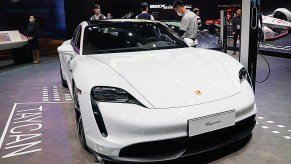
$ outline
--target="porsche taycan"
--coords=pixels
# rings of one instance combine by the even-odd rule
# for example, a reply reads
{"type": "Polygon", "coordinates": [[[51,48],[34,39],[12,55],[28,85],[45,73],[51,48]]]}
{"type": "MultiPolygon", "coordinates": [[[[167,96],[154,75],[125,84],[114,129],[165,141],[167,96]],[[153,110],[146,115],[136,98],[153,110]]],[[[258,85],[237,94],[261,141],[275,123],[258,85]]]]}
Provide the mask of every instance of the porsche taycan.
{"type": "Polygon", "coordinates": [[[181,39],[170,27],[158,21],[153,21],[130,19],[112,19],[99,21],[83,22],[78,26],[72,39],[64,42],[58,49],[60,60],[60,71],[63,85],[68,87],[74,101],[74,111],[76,115],[77,133],[83,147],[95,153],[97,157],[110,161],[133,162],[149,162],[170,160],[203,152],[212,149],[221,147],[248,137],[251,133],[256,123],[255,121],[256,109],[254,93],[250,82],[248,73],[243,65],[228,55],[218,51],[197,48],[191,47],[191,39],[181,39]]]}

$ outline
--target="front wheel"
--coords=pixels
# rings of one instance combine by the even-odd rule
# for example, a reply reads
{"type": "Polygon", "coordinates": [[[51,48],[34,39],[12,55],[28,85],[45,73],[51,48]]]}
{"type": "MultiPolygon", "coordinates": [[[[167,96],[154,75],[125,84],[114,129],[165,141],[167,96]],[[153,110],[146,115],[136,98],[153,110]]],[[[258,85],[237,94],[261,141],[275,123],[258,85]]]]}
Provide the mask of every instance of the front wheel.
{"type": "Polygon", "coordinates": [[[88,147],[86,142],[84,128],[81,114],[80,107],[79,103],[78,96],[76,89],[77,89],[75,86],[73,91],[74,97],[74,105],[76,117],[77,129],[78,134],[79,138],[79,140],[81,144],[85,150],[88,150],[88,147]]]}
{"type": "Polygon", "coordinates": [[[68,85],[66,80],[64,80],[61,67],[60,68],[60,73],[62,85],[63,87],[68,88],[68,85]]]}
{"type": "Polygon", "coordinates": [[[82,146],[85,150],[88,150],[88,148],[85,137],[84,129],[82,119],[81,115],[77,123],[78,132],[79,140],[82,146]]]}

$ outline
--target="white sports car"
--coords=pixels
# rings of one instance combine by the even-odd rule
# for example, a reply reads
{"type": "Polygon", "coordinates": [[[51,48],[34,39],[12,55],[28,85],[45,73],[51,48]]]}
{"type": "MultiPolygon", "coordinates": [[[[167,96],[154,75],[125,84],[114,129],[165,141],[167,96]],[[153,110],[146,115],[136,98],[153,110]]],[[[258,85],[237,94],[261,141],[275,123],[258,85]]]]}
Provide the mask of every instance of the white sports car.
{"type": "Polygon", "coordinates": [[[272,15],[264,16],[262,16],[263,26],[262,25],[262,30],[264,34],[264,39],[267,40],[271,40],[279,38],[288,34],[290,29],[291,29],[291,12],[288,10],[284,8],[279,8],[275,10],[272,15]]]}
{"type": "Polygon", "coordinates": [[[288,34],[290,29],[291,29],[291,13],[288,9],[284,8],[277,8],[273,13],[273,14],[266,16],[262,15],[262,20],[263,24],[261,29],[262,29],[264,35],[264,39],[267,40],[272,40],[283,37],[284,36],[288,34]]]}
{"type": "MultiPolygon", "coordinates": [[[[262,15],[262,25],[260,25],[262,39],[267,40],[274,40],[282,37],[290,33],[291,25],[291,13],[288,9],[284,8],[278,8],[270,15],[264,16],[266,15],[262,15]]],[[[215,19],[217,20],[208,20],[205,22],[211,32],[216,34],[219,35],[220,25],[220,19],[215,19]]],[[[230,12],[234,11],[232,10],[234,9],[228,9],[229,16],[230,18],[230,12]]],[[[229,31],[232,28],[228,28],[229,36],[231,35],[232,31],[229,31]]],[[[231,26],[232,25],[228,26],[231,27],[231,26]]]]}
{"type": "Polygon", "coordinates": [[[235,142],[250,135],[255,125],[256,108],[254,95],[246,69],[238,62],[228,55],[217,51],[188,47],[191,41],[187,39],[182,40],[173,30],[161,22],[132,19],[115,19],[99,21],[83,22],[78,26],[72,39],[64,42],[58,49],[61,65],[61,73],[63,85],[68,87],[74,99],[77,127],[80,141],[83,147],[93,152],[99,157],[109,161],[140,162],[164,161],[199,153],[235,142]]]}

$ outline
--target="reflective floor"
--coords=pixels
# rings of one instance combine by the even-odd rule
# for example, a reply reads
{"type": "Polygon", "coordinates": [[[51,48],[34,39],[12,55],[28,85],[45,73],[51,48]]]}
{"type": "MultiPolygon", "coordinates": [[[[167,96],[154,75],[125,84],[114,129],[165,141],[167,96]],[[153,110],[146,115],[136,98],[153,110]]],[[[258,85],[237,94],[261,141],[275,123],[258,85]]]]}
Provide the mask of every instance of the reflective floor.
{"type": "MultiPolygon", "coordinates": [[[[0,163],[14,164],[15,163],[29,164],[40,163],[99,163],[94,155],[84,150],[78,140],[77,131],[75,123],[72,99],[69,94],[68,90],[62,87],[59,76],[59,63],[57,55],[42,57],[40,64],[29,64],[7,67],[0,70],[0,142],[0,163]]],[[[291,59],[287,59],[265,56],[271,65],[271,74],[268,80],[263,83],[257,83],[256,88],[256,100],[258,109],[257,124],[250,139],[243,140],[243,141],[211,152],[163,163],[212,163],[223,164],[227,163],[231,164],[236,163],[290,163],[291,159],[291,63],[291,59]]],[[[263,81],[267,74],[267,65],[262,57],[258,57],[258,64],[257,81],[263,81]]]]}

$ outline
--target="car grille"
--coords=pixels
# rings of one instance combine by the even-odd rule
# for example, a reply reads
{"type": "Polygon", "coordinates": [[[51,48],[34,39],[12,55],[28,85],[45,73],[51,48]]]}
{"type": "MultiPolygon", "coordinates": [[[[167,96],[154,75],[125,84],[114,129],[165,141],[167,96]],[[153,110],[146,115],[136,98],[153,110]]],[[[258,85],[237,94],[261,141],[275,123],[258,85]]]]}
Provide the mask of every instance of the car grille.
{"type": "Polygon", "coordinates": [[[250,134],[254,127],[256,123],[254,114],[253,116],[241,121],[237,123],[233,126],[206,133],[191,137],[185,137],[166,140],[149,142],[136,144],[123,148],[120,152],[119,157],[132,158],[144,158],[142,159],[151,158],[159,158],[170,159],[174,156],[181,157],[200,153],[212,149],[221,147],[242,139],[246,137],[250,134]]]}

